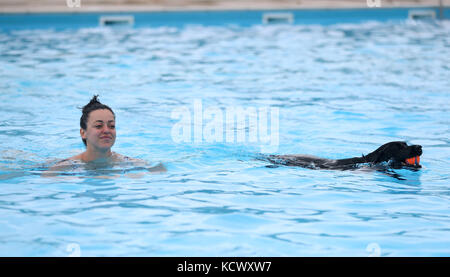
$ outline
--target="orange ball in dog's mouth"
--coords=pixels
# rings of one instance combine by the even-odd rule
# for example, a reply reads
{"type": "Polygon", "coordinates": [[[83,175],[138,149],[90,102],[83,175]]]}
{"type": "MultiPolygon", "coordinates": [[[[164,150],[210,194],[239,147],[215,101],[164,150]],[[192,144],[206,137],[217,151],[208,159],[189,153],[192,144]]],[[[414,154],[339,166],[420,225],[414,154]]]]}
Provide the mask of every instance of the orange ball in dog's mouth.
{"type": "Polygon", "coordinates": [[[405,160],[405,163],[411,165],[416,166],[420,164],[420,156],[416,156],[405,160]]]}

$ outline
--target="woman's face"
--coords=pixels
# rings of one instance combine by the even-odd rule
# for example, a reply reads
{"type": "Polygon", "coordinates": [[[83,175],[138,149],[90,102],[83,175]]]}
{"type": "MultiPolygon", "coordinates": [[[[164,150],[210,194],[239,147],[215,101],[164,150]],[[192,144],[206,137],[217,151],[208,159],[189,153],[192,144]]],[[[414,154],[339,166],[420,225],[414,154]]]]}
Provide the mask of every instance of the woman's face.
{"type": "Polygon", "coordinates": [[[90,112],[88,119],[87,126],[86,130],[82,129],[80,131],[81,137],[86,140],[88,147],[92,147],[99,150],[109,150],[114,144],[116,138],[115,119],[113,114],[107,109],[98,109],[90,112]]]}

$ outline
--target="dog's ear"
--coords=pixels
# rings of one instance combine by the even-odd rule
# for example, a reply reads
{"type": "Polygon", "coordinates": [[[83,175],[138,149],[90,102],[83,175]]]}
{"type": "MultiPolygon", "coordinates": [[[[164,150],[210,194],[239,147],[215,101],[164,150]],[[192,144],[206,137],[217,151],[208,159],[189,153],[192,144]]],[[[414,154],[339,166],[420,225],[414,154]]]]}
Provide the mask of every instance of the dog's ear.
{"type": "Polygon", "coordinates": [[[399,150],[399,145],[403,143],[402,142],[394,141],[393,142],[389,142],[381,146],[377,149],[368,155],[366,156],[370,157],[370,161],[374,163],[378,163],[388,161],[393,157],[395,151],[399,150]]]}
{"type": "Polygon", "coordinates": [[[387,161],[394,159],[398,161],[402,161],[408,156],[411,147],[406,144],[408,143],[401,141],[395,141],[393,142],[387,143],[381,152],[379,157],[378,158],[378,162],[387,161]]]}

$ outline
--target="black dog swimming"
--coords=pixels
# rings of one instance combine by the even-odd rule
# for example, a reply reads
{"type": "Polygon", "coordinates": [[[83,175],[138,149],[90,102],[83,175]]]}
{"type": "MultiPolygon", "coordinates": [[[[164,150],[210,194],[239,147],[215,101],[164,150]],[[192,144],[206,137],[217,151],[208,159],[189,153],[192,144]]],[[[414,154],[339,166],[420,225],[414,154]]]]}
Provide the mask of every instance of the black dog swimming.
{"type": "Polygon", "coordinates": [[[365,164],[375,165],[386,161],[390,168],[396,169],[404,167],[416,168],[422,168],[418,163],[412,165],[406,162],[407,159],[419,156],[422,154],[422,146],[418,145],[412,145],[408,146],[406,142],[399,141],[395,141],[384,144],[374,151],[361,157],[357,157],[344,159],[328,159],[305,155],[270,155],[265,157],[267,160],[276,165],[295,166],[313,169],[331,169],[344,170],[358,168],[358,165],[365,164]]]}

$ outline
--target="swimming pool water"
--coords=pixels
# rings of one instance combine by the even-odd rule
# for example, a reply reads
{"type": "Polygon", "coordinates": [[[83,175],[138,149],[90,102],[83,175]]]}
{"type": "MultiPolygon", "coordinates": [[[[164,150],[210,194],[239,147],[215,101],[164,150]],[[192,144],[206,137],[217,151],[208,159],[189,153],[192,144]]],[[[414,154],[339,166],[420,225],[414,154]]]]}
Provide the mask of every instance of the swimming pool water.
{"type": "Polygon", "coordinates": [[[306,25],[202,26],[109,29],[105,28],[9,30],[0,31],[0,211],[0,256],[370,256],[449,256],[450,242],[449,137],[450,21],[430,22],[390,21],[354,24],[306,25]],[[255,159],[261,150],[256,143],[199,142],[175,143],[170,131],[177,122],[170,114],[181,106],[193,111],[194,101],[201,101],[204,107],[275,107],[279,109],[279,145],[275,153],[301,153],[330,158],[346,158],[368,153],[387,141],[402,140],[423,146],[422,170],[394,170],[400,177],[367,169],[348,171],[313,170],[289,167],[268,168],[266,162],[255,159]],[[93,94],[100,94],[100,100],[113,108],[117,117],[117,139],[113,151],[154,163],[161,161],[168,169],[167,173],[136,176],[111,170],[100,176],[89,170],[73,171],[50,179],[40,175],[57,160],[80,153],[84,147],[79,136],[80,107],[87,103],[93,94]]]}

